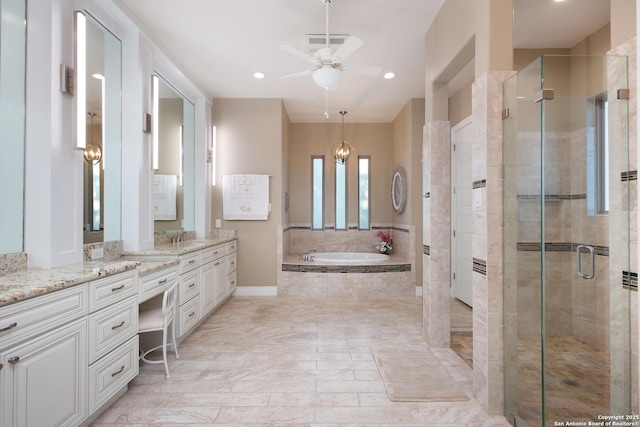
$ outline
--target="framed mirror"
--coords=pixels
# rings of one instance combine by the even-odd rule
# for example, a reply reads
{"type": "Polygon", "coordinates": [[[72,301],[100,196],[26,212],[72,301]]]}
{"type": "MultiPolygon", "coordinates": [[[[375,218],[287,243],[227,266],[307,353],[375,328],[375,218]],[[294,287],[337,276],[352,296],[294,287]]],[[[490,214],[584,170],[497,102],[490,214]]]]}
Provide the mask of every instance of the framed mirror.
{"type": "Polygon", "coordinates": [[[87,118],[86,135],[87,147],[84,152],[84,200],[83,219],[84,243],[121,240],[121,179],[122,117],[121,94],[122,80],[121,43],[119,39],[90,15],[86,14],[86,104],[87,118]]]}
{"type": "Polygon", "coordinates": [[[0,157],[0,198],[2,205],[0,212],[0,254],[23,252],[24,206],[25,97],[26,31],[26,0],[2,0],[0,4],[0,149],[2,153],[0,157]]]}
{"type": "Polygon", "coordinates": [[[157,125],[158,138],[157,167],[154,171],[153,201],[154,219],[154,231],[160,234],[176,231],[191,231],[195,229],[195,108],[194,104],[164,78],[156,72],[158,81],[157,100],[157,110],[154,114],[157,125]]]}

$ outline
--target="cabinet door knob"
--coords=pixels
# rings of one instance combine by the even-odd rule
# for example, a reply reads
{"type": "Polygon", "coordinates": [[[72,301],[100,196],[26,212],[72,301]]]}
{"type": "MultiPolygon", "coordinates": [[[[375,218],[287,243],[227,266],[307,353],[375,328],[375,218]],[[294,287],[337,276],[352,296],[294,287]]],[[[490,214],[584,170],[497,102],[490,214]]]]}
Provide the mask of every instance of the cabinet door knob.
{"type": "Polygon", "coordinates": [[[4,332],[14,328],[17,327],[17,322],[14,322],[8,326],[1,329],[0,328],[0,332],[4,332]]]}
{"type": "Polygon", "coordinates": [[[8,361],[10,364],[16,364],[20,361],[20,357],[19,356],[16,356],[9,358],[8,361]]]}

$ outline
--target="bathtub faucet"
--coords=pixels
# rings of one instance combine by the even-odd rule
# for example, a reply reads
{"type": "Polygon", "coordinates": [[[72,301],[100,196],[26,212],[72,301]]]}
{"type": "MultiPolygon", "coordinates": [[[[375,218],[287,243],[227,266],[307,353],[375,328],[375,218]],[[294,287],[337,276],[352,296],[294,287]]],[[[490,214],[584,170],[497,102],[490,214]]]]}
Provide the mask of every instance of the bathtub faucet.
{"type": "Polygon", "coordinates": [[[301,257],[303,261],[313,261],[314,257],[310,254],[317,252],[316,251],[315,249],[310,249],[301,257]]]}

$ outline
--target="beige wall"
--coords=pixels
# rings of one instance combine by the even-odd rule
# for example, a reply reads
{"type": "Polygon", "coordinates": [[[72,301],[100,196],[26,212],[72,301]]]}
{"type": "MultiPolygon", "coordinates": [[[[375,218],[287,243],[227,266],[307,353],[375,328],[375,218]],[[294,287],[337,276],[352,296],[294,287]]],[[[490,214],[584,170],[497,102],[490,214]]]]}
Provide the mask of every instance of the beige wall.
{"type": "Polygon", "coordinates": [[[610,0],[610,5],[611,39],[611,46],[616,47],[636,36],[636,0],[610,0]]]}
{"type": "Polygon", "coordinates": [[[283,130],[288,119],[284,118],[284,111],[281,99],[215,99],[213,106],[213,122],[217,127],[217,186],[212,189],[212,211],[213,219],[222,219],[222,190],[220,176],[228,174],[270,174],[270,198],[272,210],[267,221],[222,221],[222,229],[237,229],[238,243],[238,286],[276,286],[277,250],[277,227],[282,223],[283,209],[283,189],[288,178],[283,176],[286,170],[283,160],[283,151],[287,145],[283,130]]]}
{"type": "MultiPolygon", "coordinates": [[[[342,139],[342,123],[292,123],[290,127],[290,208],[289,217],[292,224],[311,224],[311,155],[325,155],[325,224],[335,224],[335,171],[332,150],[342,139]]],[[[357,156],[362,155],[371,156],[371,223],[390,223],[392,219],[392,211],[390,199],[390,185],[392,174],[396,167],[393,161],[393,133],[391,124],[379,123],[350,123],[346,114],[344,130],[345,139],[355,147],[355,153],[347,162],[347,203],[348,224],[357,224],[358,220],[357,156]]]]}
{"type": "Polygon", "coordinates": [[[511,70],[513,62],[512,51],[512,20],[513,0],[478,0],[471,2],[464,0],[446,0],[433,23],[425,34],[425,57],[429,58],[425,73],[426,82],[425,93],[426,102],[425,117],[427,122],[434,120],[447,120],[449,91],[446,86],[456,74],[475,58],[474,68],[476,77],[490,70],[511,70]]]}
{"type": "MultiPolygon", "coordinates": [[[[393,128],[394,170],[402,166],[405,170],[407,181],[407,202],[404,211],[400,214],[393,213],[393,224],[414,225],[418,231],[422,229],[422,143],[424,123],[424,99],[411,99],[393,121],[393,128]]],[[[422,242],[419,238],[414,247],[409,249],[415,251],[415,259],[421,259],[422,253],[422,242]]],[[[416,278],[421,284],[422,276],[422,263],[416,263],[416,278]]],[[[390,195],[385,199],[389,205],[390,195]]],[[[390,187],[389,181],[386,188],[390,187]]]]}
{"type": "Polygon", "coordinates": [[[465,84],[449,98],[449,119],[452,128],[461,121],[471,115],[472,111],[472,90],[473,78],[465,84]]]}

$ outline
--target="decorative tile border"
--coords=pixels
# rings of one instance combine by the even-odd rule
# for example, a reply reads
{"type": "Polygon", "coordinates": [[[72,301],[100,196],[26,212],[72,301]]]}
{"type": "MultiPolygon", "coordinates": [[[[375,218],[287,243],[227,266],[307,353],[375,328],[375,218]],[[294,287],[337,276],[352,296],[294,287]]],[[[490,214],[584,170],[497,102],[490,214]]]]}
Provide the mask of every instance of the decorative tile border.
{"type": "Polygon", "coordinates": [[[622,172],[621,175],[621,181],[623,182],[637,180],[637,170],[633,170],[635,171],[622,172]]]}
{"type": "MultiPolygon", "coordinates": [[[[545,242],[545,252],[575,252],[580,244],[579,243],[565,242],[545,242]]],[[[517,251],[530,251],[539,252],[541,249],[541,242],[517,242],[517,251]]],[[[605,256],[609,257],[609,246],[604,246],[593,245],[596,255],[605,256]]],[[[582,251],[586,252],[586,248],[582,251]]]]}
{"type": "Polygon", "coordinates": [[[473,189],[484,188],[486,187],[486,179],[481,179],[483,180],[478,180],[473,182],[472,187],[473,189]]]}
{"type": "Polygon", "coordinates": [[[428,245],[423,245],[423,254],[428,255],[426,256],[430,256],[430,246],[428,245]]]}
{"type": "Polygon", "coordinates": [[[305,264],[282,264],[282,272],[289,272],[312,273],[357,273],[362,274],[377,273],[400,272],[411,271],[411,264],[400,264],[360,265],[339,265],[305,264]]]}
{"type": "Polygon", "coordinates": [[[622,271],[622,287],[625,289],[629,289],[632,291],[638,291],[638,274],[635,272],[622,271]]]}
{"type": "Polygon", "coordinates": [[[487,266],[486,261],[474,257],[473,260],[473,271],[483,275],[486,276],[486,272],[487,266]]]}
{"type": "MultiPolygon", "coordinates": [[[[587,194],[568,194],[564,195],[558,194],[545,194],[545,200],[551,201],[568,200],[578,200],[587,198],[587,194]]],[[[517,200],[540,200],[542,196],[538,194],[536,195],[517,195],[517,200]]]]}

